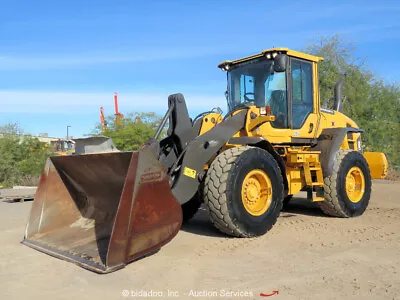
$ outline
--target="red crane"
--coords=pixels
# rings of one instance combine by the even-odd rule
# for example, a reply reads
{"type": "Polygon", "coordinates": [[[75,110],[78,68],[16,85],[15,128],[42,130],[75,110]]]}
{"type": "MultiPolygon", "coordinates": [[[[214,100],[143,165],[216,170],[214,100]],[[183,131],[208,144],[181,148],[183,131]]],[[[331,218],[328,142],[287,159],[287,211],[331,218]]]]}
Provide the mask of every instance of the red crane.
{"type": "Polygon", "coordinates": [[[104,109],[101,105],[100,110],[100,120],[102,129],[102,133],[104,133],[106,129],[106,123],[104,115],[104,109]]]}
{"type": "Polygon", "coordinates": [[[118,129],[120,125],[120,120],[124,117],[123,114],[119,113],[118,108],[118,95],[115,91],[114,95],[114,99],[115,115],[115,125],[116,129],[118,129]]]}
{"type": "MultiPolygon", "coordinates": [[[[125,117],[124,116],[123,114],[119,113],[118,106],[118,95],[115,91],[114,96],[115,120],[114,119],[115,128],[117,129],[119,128],[121,119],[125,117]]],[[[104,109],[101,105],[100,110],[100,119],[102,130],[103,134],[107,128],[107,121],[105,120],[104,109]]]]}

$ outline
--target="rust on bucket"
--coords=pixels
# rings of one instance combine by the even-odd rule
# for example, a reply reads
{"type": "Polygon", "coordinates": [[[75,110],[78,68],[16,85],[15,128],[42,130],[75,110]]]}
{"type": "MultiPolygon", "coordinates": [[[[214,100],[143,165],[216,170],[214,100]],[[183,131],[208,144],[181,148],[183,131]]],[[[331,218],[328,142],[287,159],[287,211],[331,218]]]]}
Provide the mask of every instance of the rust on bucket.
{"type": "Polygon", "coordinates": [[[49,158],[44,169],[33,203],[24,239],[22,243],[50,255],[70,261],[88,269],[101,273],[107,273],[123,267],[131,261],[155,252],[175,236],[179,230],[182,220],[182,213],[180,205],[172,194],[165,169],[158,161],[148,146],[137,152],[118,152],[56,157],[49,158]]]}

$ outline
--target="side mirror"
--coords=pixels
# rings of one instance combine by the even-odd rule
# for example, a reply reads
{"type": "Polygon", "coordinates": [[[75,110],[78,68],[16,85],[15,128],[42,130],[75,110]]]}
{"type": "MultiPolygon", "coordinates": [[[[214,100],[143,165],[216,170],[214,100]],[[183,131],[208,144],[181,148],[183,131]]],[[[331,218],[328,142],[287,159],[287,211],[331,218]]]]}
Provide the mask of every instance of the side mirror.
{"type": "Polygon", "coordinates": [[[273,64],[275,73],[276,72],[282,72],[286,71],[287,57],[287,55],[285,54],[278,54],[274,59],[274,64],[273,64]]]}

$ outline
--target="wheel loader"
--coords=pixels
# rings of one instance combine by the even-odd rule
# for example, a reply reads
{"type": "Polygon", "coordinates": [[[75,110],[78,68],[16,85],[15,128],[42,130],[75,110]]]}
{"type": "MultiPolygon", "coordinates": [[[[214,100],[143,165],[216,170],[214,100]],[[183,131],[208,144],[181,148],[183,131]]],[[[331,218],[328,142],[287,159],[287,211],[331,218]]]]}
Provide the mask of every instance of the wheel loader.
{"type": "Polygon", "coordinates": [[[211,221],[219,231],[231,236],[244,238],[264,235],[276,222],[284,203],[300,191],[306,191],[308,200],[317,203],[327,216],[350,218],[362,215],[368,206],[371,193],[371,179],[386,177],[389,163],[383,153],[363,152],[362,131],[355,122],[342,113],[342,80],[335,85],[334,108],[321,108],[318,81],[318,64],[323,58],[283,48],[273,48],[245,58],[223,62],[218,67],[228,74],[226,95],[228,111],[224,116],[219,109],[205,112],[191,119],[182,93],[168,96],[168,110],[162,119],[154,137],[137,152],[121,152],[106,138],[91,138],[89,143],[78,141],[76,155],[50,157],[46,163],[35,197],[22,243],[45,253],[74,263],[98,273],[108,273],[122,268],[128,263],[156,252],[176,235],[183,221],[189,220],[203,203],[207,207],[211,221]],[[168,129],[165,138],[159,139],[166,125],[168,129]]]}

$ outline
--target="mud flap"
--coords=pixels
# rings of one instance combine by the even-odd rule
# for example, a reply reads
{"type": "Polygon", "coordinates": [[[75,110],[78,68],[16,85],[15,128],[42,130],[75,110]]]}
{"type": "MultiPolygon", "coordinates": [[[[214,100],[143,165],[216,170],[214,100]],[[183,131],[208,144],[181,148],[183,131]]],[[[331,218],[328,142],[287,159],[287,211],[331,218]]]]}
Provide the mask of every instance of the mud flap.
{"type": "Polygon", "coordinates": [[[179,231],[182,220],[182,213],[180,205],[174,197],[169,187],[168,176],[163,166],[158,162],[150,148],[146,147],[138,152],[121,152],[55,157],[49,158],[44,169],[35,197],[24,237],[23,244],[48,254],[74,263],[98,273],[108,273],[123,267],[130,262],[157,251],[160,247],[170,241],[179,231]]]}

